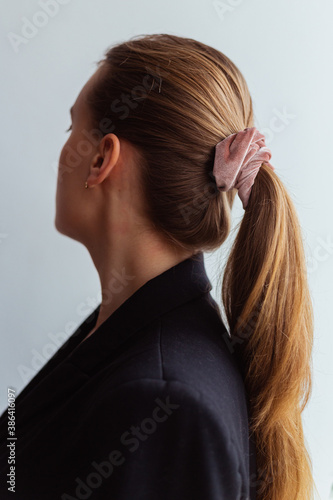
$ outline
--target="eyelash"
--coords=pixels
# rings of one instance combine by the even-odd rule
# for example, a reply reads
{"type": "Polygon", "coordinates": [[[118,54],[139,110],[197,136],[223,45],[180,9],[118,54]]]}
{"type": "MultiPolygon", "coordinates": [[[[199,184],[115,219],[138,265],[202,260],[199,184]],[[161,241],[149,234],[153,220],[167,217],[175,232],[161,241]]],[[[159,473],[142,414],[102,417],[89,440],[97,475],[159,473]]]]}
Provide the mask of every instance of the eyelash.
{"type": "Polygon", "coordinates": [[[72,129],[72,125],[70,125],[70,127],[64,132],[68,132],[72,129]]]}

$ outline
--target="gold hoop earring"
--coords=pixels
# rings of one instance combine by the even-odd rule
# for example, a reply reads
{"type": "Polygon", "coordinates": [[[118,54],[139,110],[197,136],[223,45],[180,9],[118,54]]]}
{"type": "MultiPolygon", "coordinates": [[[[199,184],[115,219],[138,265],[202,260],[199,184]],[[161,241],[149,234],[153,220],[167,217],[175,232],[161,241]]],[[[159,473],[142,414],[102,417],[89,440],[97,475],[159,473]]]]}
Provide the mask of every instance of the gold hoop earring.
{"type": "Polygon", "coordinates": [[[85,184],[85,188],[88,188],[88,185],[86,180],[85,184]]]}

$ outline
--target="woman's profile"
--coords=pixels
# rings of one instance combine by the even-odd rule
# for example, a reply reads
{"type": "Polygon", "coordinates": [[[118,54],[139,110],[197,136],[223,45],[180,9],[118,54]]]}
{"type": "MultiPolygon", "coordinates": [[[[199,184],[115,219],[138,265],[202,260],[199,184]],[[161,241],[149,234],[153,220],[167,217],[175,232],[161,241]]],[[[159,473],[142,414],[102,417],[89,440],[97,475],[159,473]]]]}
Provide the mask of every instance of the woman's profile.
{"type": "MultiPolygon", "coordinates": [[[[58,232],[82,243],[88,250],[99,276],[103,300],[29,383],[16,399],[16,494],[18,499],[211,500],[309,500],[313,498],[312,466],[304,437],[301,414],[311,394],[311,360],[313,337],[313,317],[300,224],[291,197],[279,177],[272,150],[266,146],[264,135],[255,127],[252,101],[245,79],[234,63],[220,51],[193,39],[167,34],[141,35],[107,49],[94,74],[85,83],[72,106],[70,134],[60,153],[57,182],[55,227],[58,232]],[[223,321],[219,306],[210,294],[212,287],[205,270],[204,253],[219,249],[230,235],[233,203],[237,192],[243,203],[244,213],[224,269],[221,296],[227,324],[223,321]]],[[[6,411],[0,418],[1,478],[9,475],[6,411]]],[[[12,498],[5,479],[1,479],[0,498],[12,498]]]]}

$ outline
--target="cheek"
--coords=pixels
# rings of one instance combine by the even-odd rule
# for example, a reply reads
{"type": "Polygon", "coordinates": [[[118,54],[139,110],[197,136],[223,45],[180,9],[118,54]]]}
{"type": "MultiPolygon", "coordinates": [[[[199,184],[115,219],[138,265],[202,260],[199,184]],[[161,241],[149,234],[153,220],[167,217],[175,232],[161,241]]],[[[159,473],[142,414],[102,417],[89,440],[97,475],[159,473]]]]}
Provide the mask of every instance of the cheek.
{"type": "Polygon", "coordinates": [[[61,172],[63,176],[73,172],[78,169],[77,168],[80,164],[81,160],[79,156],[76,151],[75,144],[70,137],[64,145],[61,151],[59,159],[59,173],[61,172]]]}
{"type": "Polygon", "coordinates": [[[59,161],[58,176],[56,192],[56,216],[55,223],[57,230],[61,233],[71,237],[77,240],[77,233],[82,225],[82,203],[84,200],[85,189],[84,188],[84,181],[77,178],[77,173],[80,169],[70,168],[67,163],[67,153],[62,151],[60,155],[59,161]]]}
{"type": "Polygon", "coordinates": [[[76,192],[79,185],[84,183],[78,180],[76,176],[80,175],[81,158],[77,155],[73,146],[73,142],[70,137],[63,147],[60,153],[58,164],[57,189],[57,203],[58,209],[65,207],[67,211],[72,202],[76,202],[76,192]]]}
{"type": "Polygon", "coordinates": [[[63,147],[60,153],[58,165],[58,170],[64,169],[65,165],[65,147],[68,141],[67,141],[63,147]]]}

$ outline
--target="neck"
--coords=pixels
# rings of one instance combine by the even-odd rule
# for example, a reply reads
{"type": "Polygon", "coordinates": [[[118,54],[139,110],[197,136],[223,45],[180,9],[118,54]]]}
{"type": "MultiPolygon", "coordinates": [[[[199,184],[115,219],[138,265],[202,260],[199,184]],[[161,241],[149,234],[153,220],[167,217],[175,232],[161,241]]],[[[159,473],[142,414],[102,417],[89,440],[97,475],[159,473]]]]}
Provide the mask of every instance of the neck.
{"type": "Polygon", "coordinates": [[[139,235],[128,237],[122,236],[108,240],[104,237],[100,245],[95,244],[88,248],[90,254],[98,272],[101,286],[102,301],[94,331],[124,302],[138,289],[151,279],[191,256],[193,252],[172,249],[159,237],[143,232],[139,235]]]}

